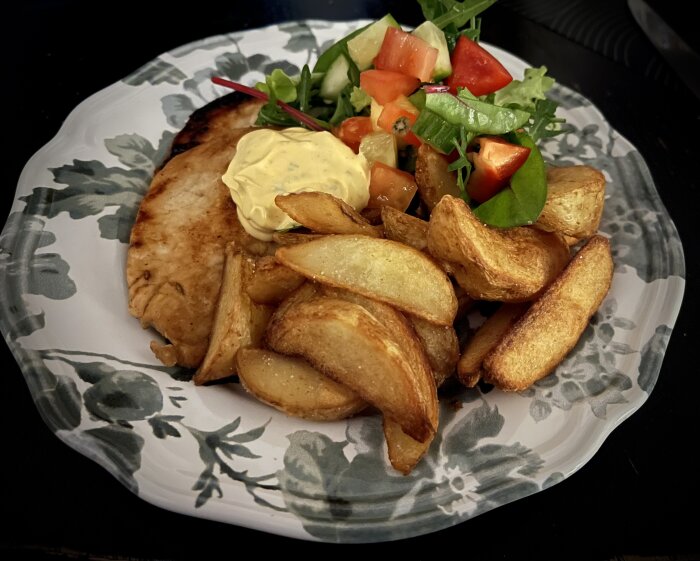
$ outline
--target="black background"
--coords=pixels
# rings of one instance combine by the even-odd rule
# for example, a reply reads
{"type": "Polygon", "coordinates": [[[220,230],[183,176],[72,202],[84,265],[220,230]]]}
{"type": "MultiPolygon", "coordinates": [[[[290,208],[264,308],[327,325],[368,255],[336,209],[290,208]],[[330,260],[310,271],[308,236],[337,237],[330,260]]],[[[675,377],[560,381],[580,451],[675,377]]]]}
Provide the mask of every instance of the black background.
{"type": "MultiPolygon", "coordinates": [[[[698,254],[694,229],[698,216],[698,99],[681,83],[636,26],[623,1],[502,0],[484,16],[482,39],[512,52],[536,66],[544,64],[558,81],[581,92],[600,108],[612,126],[636,146],[647,161],[663,201],[676,224],[684,245],[688,281],[684,301],[656,387],[643,407],[614,431],[591,461],[570,478],[552,488],[438,533],[398,542],[360,546],[337,546],[298,541],[163,511],[134,496],[96,464],[67,447],[51,433],[38,415],[19,369],[6,346],[2,345],[0,500],[0,558],[152,559],[171,560],[235,558],[253,547],[256,554],[269,554],[281,547],[291,555],[346,552],[432,559],[450,555],[465,559],[700,559],[697,507],[699,494],[697,460],[700,387],[695,359],[698,254]]],[[[221,3],[202,0],[179,7],[168,1],[108,3],[60,1],[27,1],[4,15],[3,52],[2,215],[7,216],[19,174],[30,156],[53,137],[69,112],[83,99],[118,80],[166,50],[200,38],[280,21],[310,17],[332,19],[377,18],[390,11],[402,24],[419,24],[420,10],[413,1],[266,1],[221,3]]],[[[691,19],[681,3],[665,2],[657,6],[693,43],[691,19]]]]}

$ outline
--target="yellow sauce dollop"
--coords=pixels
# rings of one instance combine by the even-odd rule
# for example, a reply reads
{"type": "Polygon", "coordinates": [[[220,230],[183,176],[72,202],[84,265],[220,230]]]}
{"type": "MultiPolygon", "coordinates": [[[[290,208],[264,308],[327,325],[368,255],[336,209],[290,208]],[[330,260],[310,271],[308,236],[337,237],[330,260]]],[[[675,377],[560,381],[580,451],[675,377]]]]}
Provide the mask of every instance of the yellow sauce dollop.
{"type": "Polygon", "coordinates": [[[232,198],[236,205],[239,220],[248,233],[260,240],[270,241],[275,231],[287,230],[299,225],[275,205],[276,195],[310,191],[319,191],[331,194],[343,200],[357,210],[364,208],[369,200],[369,163],[363,155],[359,155],[329,132],[315,132],[296,127],[282,130],[260,129],[246,134],[239,140],[236,153],[222,179],[230,190],[232,198]]]}

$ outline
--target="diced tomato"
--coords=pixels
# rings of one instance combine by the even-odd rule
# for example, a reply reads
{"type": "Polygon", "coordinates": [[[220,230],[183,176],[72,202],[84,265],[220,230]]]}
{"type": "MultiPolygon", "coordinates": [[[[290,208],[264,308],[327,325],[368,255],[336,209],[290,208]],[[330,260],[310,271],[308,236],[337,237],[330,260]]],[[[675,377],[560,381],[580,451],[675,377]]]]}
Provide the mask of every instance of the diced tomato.
{"type": "Polygon", "coordinates": [[[494,92],[511,82],[513,78],[506,68],[492,55],[478,44],[462,34],[458,40],[451,57],[452,73],[446,80],[451,92],[456,95],[458,87],[465,87],[476,97],[494,92]]]}
{"type": "Polygon", "coordinates": [[[474,166],[466,186],[467,192],[472,199],[480,203],[489,199],[507,185],[510,178],[526,161],[530,153],[530,148],[510,143],[498,137],[479,137],[474,141],[478,151],[470,152],[469,156],[474,166]]]}
{"type": "Polygon", "coordinates": [[[347,118],[334,130],[334,134],[347,145],[352,148],[355,153],[359,152],[360,143],[363,137],[374,130],[370,117],[360,116],[347,118]]]}
{"type": "Polygon", "coordinates": [[[394,100],[384,105],[381,113],[378,119],[377,124],[380,128],[390,133],[395,134],[399,142],[405,144],[411,144],[415,146],[420,146],[421,142],[410,129],[419,115],[419,110],[414,106],[406,96],[401,95],[394,100]]]}
{"type": "Polygon", "coordinates": [[[418,87],[420,83],[419,79],[402,73],[390,70],[383,70],[371,69],[365,71],[360,74],[360,87],[380,104],[384,104],[394,100],[400,95],[406,96],[414,92],[418,87]]]}
{"type": "Polygon", "coordinates": [[[394,27],[389,27],[386,31],[382,45],[378,54],[374,60],[374,68],[382,70],[393,70],[417,78],[422,82],[429,82],[432,77],[433,71],[438,55],[438,50],[422,39],[394,27]]]}
{"type": "Polygon", "coordinates": [[[402,211],[407,209],[417,190],[417,185],[414,176],[411,174],[389,166],[381,162],[375,162],[372,166],[370,173],[369,197],[368,208],[379,208],[382,206],[390,206],[402,211]]]}

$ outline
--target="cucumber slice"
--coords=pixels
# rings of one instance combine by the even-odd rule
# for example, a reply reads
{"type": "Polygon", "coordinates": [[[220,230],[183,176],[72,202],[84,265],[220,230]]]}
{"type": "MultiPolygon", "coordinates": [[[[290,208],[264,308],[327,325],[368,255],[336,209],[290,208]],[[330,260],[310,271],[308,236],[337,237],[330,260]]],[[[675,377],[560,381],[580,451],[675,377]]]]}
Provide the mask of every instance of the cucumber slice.
{"type": "Polygon", "coordinates": [[[425,41],[431,46],[438,49],[438,57],[433,72],[433,81],[439,81],[449,76],[452,72],[452,68],[449,50],[444,32],[431,21],[426,21],[412,31],[413,35],[425,41]]]}
{"type": "Polygon", "coordinates": [[[370,68],[381,47],[386,31],[389,27],[401,28],[392,15],[388,14],[382,18],[371,24],[360,33],[347,42],[347,47],[351,58],[357,65],[360,71],[370,68]]]}
{"type": "Polygon", "coordinates": [[[377,161],[381,162],[390,167],[397,167],[397,147],[395,135],[382,131],[375,131],[365,135],[360,142],[359,153],[364,155],[370,165],[377,161]]]}
{"type": "Polygon", "coordinates": [[[384,108],[383,105],[379,104],[374,98],[371,98],[370,112],[370,116],[373,127],[375,130],[379,130],[378,120],[384,108]]]}
{"type": "Polygon", "coordinates": [[[346,85],[350,83],[348,76],[349,62],[344,54],[341,53],[331,64],[322,80],[319,93],[323,99],[331,101],[337,100],[340,93],[346,85]]]}

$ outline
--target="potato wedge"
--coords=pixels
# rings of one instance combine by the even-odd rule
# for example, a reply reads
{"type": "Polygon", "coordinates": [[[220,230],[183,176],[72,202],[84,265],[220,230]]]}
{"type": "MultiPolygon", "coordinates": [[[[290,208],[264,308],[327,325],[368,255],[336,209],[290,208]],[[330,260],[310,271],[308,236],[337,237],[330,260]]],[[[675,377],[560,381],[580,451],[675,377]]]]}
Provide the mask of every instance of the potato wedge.
{"type": "MultiPolygon", "coordinates": [[[[421,251],[427,252],[427,238],[428,222],[388,206],[384,206],[381,208],[385,237],[387,238],[410,246],[421,251]]],[[[454,265],[448,261],[435,259],[436,261],[446,274],[453,275],[454,265]]]]}
{"type": "Polygon", "coordinates": [[[457,182],[455,173],[448,170],[448,162],[445,156],[436,151],[425,142],[418,148],[415,167],[415,174],[419,195],[427,207],[432,210],[444,195],[460,196],[460,191],[457,182]]]}
{"type": "Polygon", "coordinates": [[[383,237],[382,229],[372,225],[348,204],[341,199],[327,193],[319,192],[300,192],[275,196],[275,204],[293,220],[316,233],[325,234],[349,234],[364,235],[374,237],[383,237]]]}
{"type": "Polygon", "coordinates": [[[505,303],[500,306],[498,310],[482,323],[465,345],[457,365],[457,372],[458,378],[463,385],[470,388],[476,386],[481,377],[482,362],[486,356],[499,342],[505,334],[522,315],[527,308],[527,303],[505,303]]]}
{"type": "Polygon", "coordinates": [[[246,290],[251,299],[258,304],[277,305],[286,298],[306,280],[304,276],[278,262],[274,256],[264,256],[256,259],[250,279],[246,286],[246,290]]]}
{"type": "Polygon", "coordinates": [[[424,442],[417,441],[406,434],[402,429],[400,425],[385,416],[383,419],[383,430],[388,452],[388,457],[392,467],[405,475],[409,474],[429,449],[433,439],[429,439],[424,442]]]}
{"type": "Polygon", "coordinates": [[[405,213],[393,207],[387,206],[381,207],[381,215],[386,238],[395,241],[411,246],[418,250],[422,251],[426,249],[427,245],[427,240],[428,222],[405,213]]]}
{"type": "MultiPolygon", "coordinates": [[[[376,317],[360,304],[326,296],[317,296],[306,300],[302,298],[279,308],[270,321],[266,336],[268,344],[273,350],[285,354],[302,356],[318,370],[353,390],[365,400],[400,425],[407,434],[422,442],[434,437],[437,427],[437,397],[432,377],[427,369],[416,368],[409,355],[397,342],[397,334],[392,334],[376,317]]],[[[392,309],[385,305],[385,313],[390,314],[392,309]]]]}
{"type": "Polygon", "coordinates": [[[613,264],[609,241],[600,235],[594,235],[578,252],[564,271],[506,334],[499,343],[483,360],[483,379],[506,391],[522,391],[551,372],[573,348],[609,290],[613,273],[613,264]]]}
{"type": "Polygon", "coordinates": [[[577,241],[588,238],[598,231],[603,211],[605,192],[605,176],[597,169],[584,165],[560,167],[550,167],[547,171],[548,194],[546,202],[541,214],[534,226],[546,231],[556,232],[572,238],[577,241]]]}
{"type": "Polygon", "coordinates": [[[428,249],[436,258],[458,263],[461,267],[461,272],[458,267],[453,273],[457,281],[469,295],[476,299],[509,302],[527,301],[536,298],[561,271],[570,259],[569,247],[560,235],[528,227],[519,227],[504,229],[492,228],[481,223],[463,200],[445,195],[431,213],[428,232],[428,249]]]}
{"type": "Polygon", "coordinates": [[[236,358],[237,373],[243,388],[261,401],[278,409],[289,415],[316,421],[328,421],[344,419],[357,413],[368,406],[355,392],[345,386],[337,383],[314,368],[303,359],[279,354],[269,350],[254,348],[243,348],[238,351],[236,358]]]}
{"type": "Polygon", "coordinates": [[[235,356],[239,349],[246,346],[256,346],[262,341],[267,324],[272,312],[272,308],[253,302],[246,292],[246,285],[252,272],[253,260],[237,250],[235,243],[226,246],[223,277],[208,348],[205,356],[193,378],[194,383],[199,385],[229,376],[235,373],[235,356]]]}
{"type": "MultiPolygon", "coordinates": [[[[451,326],[436,325],[418,317],[402,314],[392,307],[384,303],[341,288],[319,285],[315,293],[333,298],[337,298],[358,304],[364,308],[377,320],[381,323],[397,345],[404,353],[414,369],[419,371],[418,376],[418,381],[425,380],[431,373],[435,384],[425,384],[421,391],[425,394],[432,394],[437,386],[438,377],[434,371],[430,352],[441,353],[437,348],[440,344],[447,344],[438,340],[438,334],[446,334],[445,339],[449,338],[450,330],[455,331],[451,326]],[[426,348],[425,339],[430,339],[431,349],[426,348]],[[418,330],[415,325],[421,326],[418,330]],[[423,332],[418,332],[421,327],[423,332]]],[[[294,298],[298,301],[302,299],[309,299],[308,292],[294,298]]],[[[439,361],[445,358],[439,357],[435,359],[439,367],[444,367],[439,361]]]]}
{"type": "MultiPolygon", "coordinates": [[[[359,304],[373,315],[387,330],[399,348],[403,350],[414,369],[418,369],[417,380],[424,382],[422,392],[436,397],[430,411],[436,427],[438,424],[438,407],[436,389],[446,378],[446,369],[452,371],[459,355],[456,334],[452,327],[435,325],[414,316],[406,317],[389,306],[349,291],[332,287],[321,287],[320,292],[326,296],[338,298],[359,304]],[[444,355],[450,351],[450,333],[454,333],[454,362],[449,366],[444,363],[452,358],[444,355]],[[430,383],[430,375],[435,383],[430,383]]],[[[389,460],[393,467],[404,474],[408,474],[423,456],[433,439],[432,437],[422,443],[405,434],[398,423],[384,416],[383,421],[385,438],[387,443],[389,460]]]]}
{"type": "Polygon", "coordinates": [[[304,244],[280,247],[275,254],[280,262],[313,280],[332,286],[340,287],[389,304],[434,323],[442,325],[452,325],[457,309],[457,300],[451,282],[447,276],[431,258],[416,249],[394,241],[363,236],[336,235],[323,237],[304,244]]]}
{"type": "Polygon", "coordinates": [[[434,377],[436,386],[440,387],[454,372],[459,356],[459,343],[456,331],[452,326],[439,326],[418,317],[409,315],[408,318],[418,338],[424,347],[429,364],[434,377]]]}

